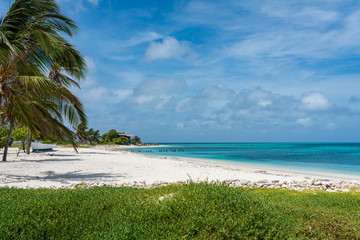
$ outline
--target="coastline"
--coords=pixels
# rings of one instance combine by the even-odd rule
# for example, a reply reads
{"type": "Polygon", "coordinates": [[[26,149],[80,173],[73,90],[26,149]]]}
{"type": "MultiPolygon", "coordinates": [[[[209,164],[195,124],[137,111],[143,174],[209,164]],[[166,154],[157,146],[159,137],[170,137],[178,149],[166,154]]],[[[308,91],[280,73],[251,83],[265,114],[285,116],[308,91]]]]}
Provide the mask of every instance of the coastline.
{"type": "Polygon", "coordinates": [[[213,165],[219,165],[251,170],[264,171],[278,173],[289,173],[294,174],[314,177],[321,178],[329,178],[335,180],[341,179],[345,180],[356,181],[360,181],[360,174],[354,174],[354,172],[349,172],[334,170],[330,170],[320,164],[315,163],[311,163],[313,166],[310,168],[301,164],[293,163],[283,164],[275,164],[260,162],[255,162],[227,160],[219,158],[215,158],[193,157],[181,155],[176,156],[172,155],[160,154],[148,154],[140,150],[141,148],[145,148],[145,149],[153,147],[163,148],[170,147],[176,148],[179,146],[170,145],[166,145],[150,146],[122,146],[117,150],[123,151],[132,150],[133,153],[139,154],[148,157],[166,157],[170,159],[180,159],[195,162],[205,163],[213,165]]]}
{"type": "MultiPolygon", "coordinates": [[[[352,174],[346,174],[331,172],[314,171],[301,169],[285,168],[270,165],[270,164],[249,163],[239,162],[228,160],[222,160],[218,159],[214,160],[202,158],[196,158],[184,157],[182,156],[177,158],[171,157],[166,157],[174,160],[185,160],[191,162],[203,163],[215,166],[226,167],[245,170],[251,172],[266,172],[267,174],[276,175],[280,174],[293,175],[293,174],[305,177],[320,178],[324,178],[332,180],[337,180],[360,181],[360,176],[350,175],[352,174]]],[[[140,153],[135,153],[140,155],[147,156],[140,153]]],[[[153,157],[158,157],[157,155],[153,157]]]]}
{"type": "Polygon", "coordinates": [[[115,151],[114,146],[105,147],[98,146],[89,148],[78,148],[79,154],[76,154],[72,148],[56,147],[53,152],[32,153],[28,156],[23,153],[16,157],[17,149],[11,148],[9,154],[9,162],[0,162],[0,187],[35,188],[75,188],[81,186],[89,187],[94,186],[121,186],[144,187],[160,186],[171,183],[182,183],[190,181],[201,182],[223,182],[232,186],[287,188],[297,190],[314,190],[339,191],[360,190],[360,179],[356,178],[350,179],[345,176],[331,174],[318,174],[303,172],[293,172],[286,169],[270,169],[266,167],[258,167],[241,165],[236,166],[220,161],[215,163],[211,161],[195,159],[148,156],[125,151],[115,151]]]}

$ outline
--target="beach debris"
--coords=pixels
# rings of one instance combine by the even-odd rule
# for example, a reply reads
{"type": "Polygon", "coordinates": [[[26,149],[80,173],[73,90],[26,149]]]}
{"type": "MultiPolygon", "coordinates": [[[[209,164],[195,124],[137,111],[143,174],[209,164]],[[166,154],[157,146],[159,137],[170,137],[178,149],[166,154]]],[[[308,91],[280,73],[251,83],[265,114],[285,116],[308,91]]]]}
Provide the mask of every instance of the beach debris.
{"type": "Polygon", "coordinates": [[[166,199],[171,198],[174,194],[175,193],[171,193],[163,196],[161,196],[157,199],[160,201],[162,201],[166,199]]]}
{"type": "MultiPolygon", "coordinates": [[[[173,183],[158,181],[151,183],[147,183],[144,181],[118,182],[113,181],[105,182],[80,182],[57,186],[46,186],[46,188],[57,189],[63,188],[78,189],[98,187],[121,187],[144,188],[154,188],[161,187],[173,184],[184,185],[182,184],[199,183],[206,183],[220,185],[226,185],[231,187],[254,188],[267,188],[286,189],[300,191],[308,190],[313,191],[339,192],[360,191],[360,182],[356,181],[324,181],[317,179],[286,181],[264,179],[259,181],[250,181],[245,179],[241,179],[221,181],[195,180],[190,179],[186,181],[180,181],[173,183]]],[[[38,185],[28,185],[24,184],[19,186],[14,186],[17,188],[36,189],[45,187],[38,185]]],[[[164,195],[158,199],[161,201],[173,195],[164,195]]],[[[3,176],[0,183],[6,183],[9,179],[3,176]]]]}

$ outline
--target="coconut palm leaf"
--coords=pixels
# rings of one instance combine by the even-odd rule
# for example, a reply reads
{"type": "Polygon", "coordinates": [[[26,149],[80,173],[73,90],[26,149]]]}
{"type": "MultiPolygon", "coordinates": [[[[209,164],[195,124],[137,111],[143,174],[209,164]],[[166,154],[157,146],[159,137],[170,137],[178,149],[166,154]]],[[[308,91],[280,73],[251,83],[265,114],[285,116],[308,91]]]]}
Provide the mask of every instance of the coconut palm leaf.
{"type": "Polygon", "coordinates": [[[32,133],[49,137],[56,137],[70,142],[76,147],[74,133],[64,125],[65,121],[74,126],[78,126],[80,122],[87,122],[84,108],[80,101],[67,87],[74,86],[79,86],[78,81],[85,76],[86,63],[83,57],[63,36],[73,36],[77,29],[76,25],[72,20],[61,14],[55,0],[15,0],[6,15],[0,19],[0,115],[2,119],[8,121],[12,127],[16,123],[28,127],[32,133]]]}

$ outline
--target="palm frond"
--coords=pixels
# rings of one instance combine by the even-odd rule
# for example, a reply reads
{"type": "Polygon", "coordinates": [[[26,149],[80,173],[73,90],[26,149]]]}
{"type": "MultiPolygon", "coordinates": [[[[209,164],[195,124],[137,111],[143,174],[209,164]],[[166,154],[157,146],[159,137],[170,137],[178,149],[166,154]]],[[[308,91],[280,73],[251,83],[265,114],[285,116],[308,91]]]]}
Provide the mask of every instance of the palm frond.
{"type": "Polygon", "coordinates": [[[64,122],[69,123],[72,127],[76,127],[81,123],[88,124],[84,108],[81,102],[67,87],[74,86],[79,87],[78,81],[85,77],[86,65],[84,58],[64,36],[73,36],[77,29],[76,23],[62,14],[55,0],[15,0],[6,15],[0,19],[0,117],[29,128],[34,134],[57,138],[68,141],[76,146],[74,133],[66,127],[64,122]]]}

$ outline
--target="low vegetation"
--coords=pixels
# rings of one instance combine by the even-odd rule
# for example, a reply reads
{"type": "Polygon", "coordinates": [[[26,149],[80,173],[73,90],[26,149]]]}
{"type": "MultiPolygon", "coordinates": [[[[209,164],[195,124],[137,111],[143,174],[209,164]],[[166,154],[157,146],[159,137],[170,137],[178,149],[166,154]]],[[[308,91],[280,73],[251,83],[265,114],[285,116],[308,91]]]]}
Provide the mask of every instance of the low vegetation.
{"type": "Polygon", "coordinates": [[[63,189],[55,190],[47,189],[29,190],[4,188],[0,189],[0,239],[151,239],[309,239],[360,239],[360,193],[297,192],[288,190],[231,188],[223,185],[207,184],[192,184],[178,185],[149,189],[99,187],[88,189],[63,189]]]}
{"type": "Polygon", "coordinates": [[[140,137],[136,136],[135,136],[131,139],[127,137],[123,136],[119,136],[119,134],[126,134],[123,132],[118,132],[117,130],[113,129],[112,129],[107,132],[101,135],[101,140],[100,138],[99,143],[104,144],[116,144],[120,145],[133,144],[142,144],[140,137]]]}
{"type": "MultiPolygon", "coordinates": [[[[75,136],[79,146],[88,145],[95,145],[100,144],[111,145],[115,144],[120,145],[125,145],[130,144],[139,145],[143,144],[139,136],[135,136],[130,139],[128,137],[120,136],[118,134],[124,134],[124,132],[119,132],[113,129],[101,135],[99,130],[95,130],[92,128],[88,129],[87,125],[81,123],[76,130],[75,136]]],[[[16,147],[20,149],[25,149],[27,145],[27,129],[24,127],[15,127],[9,142],[9,146],[16,147]],[[14,144],[13,142],[18,142],[14,144]]],[[[32,140],[37,140],[43,142],[41,143],[64,145],[62,146],[73,147],[68,142],[54,137],[50,138],[45,136],[32,136],[32,140]]],[[[4,125],[0,125],[0,149],[4,148],[7,137],[10,129],[7,124],[2,124],[4,125]]]]}

